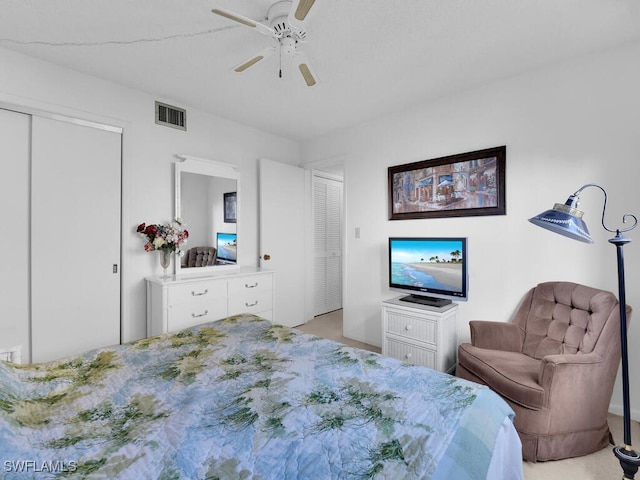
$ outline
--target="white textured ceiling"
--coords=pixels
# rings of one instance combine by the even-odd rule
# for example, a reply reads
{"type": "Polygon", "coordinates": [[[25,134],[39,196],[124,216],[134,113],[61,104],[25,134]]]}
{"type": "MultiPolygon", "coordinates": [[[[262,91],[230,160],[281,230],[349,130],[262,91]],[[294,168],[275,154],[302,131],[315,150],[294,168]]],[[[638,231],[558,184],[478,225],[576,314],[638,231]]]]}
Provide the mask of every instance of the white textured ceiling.
{"type": "Polygon", "coordinates": [[[319,136],[335,129],[356,125],[415,104],[491,81],[640,39],[640,2],[636,0],[317,0],[306,21],[308,40],[301,46],[321,82],[309,88],[285,57],[282,78],[278,78],[278,56],[272,57],[239,74],[230,69],[273,43],[270,38],[210,12],[218,6],[264,22],[271,0],[0,0],[0,46],[148,92],[179,107],[195,107],[257,128],[297,140],[319,136]]]}

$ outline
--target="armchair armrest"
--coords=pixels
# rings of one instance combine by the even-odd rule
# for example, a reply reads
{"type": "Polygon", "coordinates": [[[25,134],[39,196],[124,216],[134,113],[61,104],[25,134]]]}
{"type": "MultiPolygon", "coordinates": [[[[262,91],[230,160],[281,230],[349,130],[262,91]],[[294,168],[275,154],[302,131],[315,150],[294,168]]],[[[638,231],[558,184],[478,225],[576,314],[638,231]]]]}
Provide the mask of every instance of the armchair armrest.
{"type": "MultiPolygon", "coordinates": [[[[607,410],[615,377],[608,374],[606,362],[599,354],[591,353],[587,354],[556,354],[543,357],[540,366],[538,383],[545,389],[545,406],[563,404],[571,411],[571,415],[579,415],[588,420],[591,411],[607,410]]],[[[565,409],[563,415],[569,415],[565,409]]]]}
{"type": "Polygon", "coordinates": [[[518,325],[511,323],[491,321],[470,321],[469,323],[471,334],[471,341],[472,345],[481,348],[506,351],[521,352],[524,339],[524,332],[518,325]]]}

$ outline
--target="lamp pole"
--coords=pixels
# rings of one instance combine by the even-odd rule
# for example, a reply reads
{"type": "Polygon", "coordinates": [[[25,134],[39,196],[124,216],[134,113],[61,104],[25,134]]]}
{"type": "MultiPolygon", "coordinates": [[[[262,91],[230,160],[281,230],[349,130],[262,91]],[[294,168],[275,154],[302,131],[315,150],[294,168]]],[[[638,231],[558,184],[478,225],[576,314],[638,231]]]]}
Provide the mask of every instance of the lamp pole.
{"type": "Polygon", "coordinates": [[[607,241],[616,246],[618,275],[619,302],[620,314],[619,313],[620,323],[621,347],[623,395],[623,409],[624,447],[619,446],[613,447],[614,455],[618,458],[624,473],[623,478],[630,479],[634,479],[640,465],[640,456],[632,449],[631,442],[630,415],[629,382],[628,354],[627,345],[626,289],[625,282],[623,248],[631,240],[621,235],[620,230],[616,230],[616,235],[607,241]]]}

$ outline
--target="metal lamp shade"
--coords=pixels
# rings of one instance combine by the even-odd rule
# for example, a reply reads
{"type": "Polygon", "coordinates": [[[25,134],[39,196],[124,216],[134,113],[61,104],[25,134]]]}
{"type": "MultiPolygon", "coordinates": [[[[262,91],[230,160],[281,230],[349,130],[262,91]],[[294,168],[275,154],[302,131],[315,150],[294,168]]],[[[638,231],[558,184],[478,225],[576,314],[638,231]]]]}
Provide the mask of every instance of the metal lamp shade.
{"type": "Polygon", "coordinates": [[[553,208],[529,219],[531,223],[551,231],[576,240],[586,243],[593,243],[587,227],[582,218],[583,212],[577,209],[577,196],[571,195],[565,204],[556,203],[553,208]]]}

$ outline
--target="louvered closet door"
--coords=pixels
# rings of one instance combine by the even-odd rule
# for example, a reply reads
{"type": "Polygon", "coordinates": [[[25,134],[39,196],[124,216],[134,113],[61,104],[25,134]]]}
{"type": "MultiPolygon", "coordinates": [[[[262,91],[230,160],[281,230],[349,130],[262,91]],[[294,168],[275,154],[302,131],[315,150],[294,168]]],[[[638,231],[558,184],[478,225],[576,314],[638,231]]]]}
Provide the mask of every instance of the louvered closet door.
{"type": "Polygon", "coordinates": [[[31,259],[32,311],[32,360],[36,362],[73,355],[90,349],[120,343],[120,272],[121,148],[121,134],[88,126],[33,116],[31,205],[32,211],[31,259]]]}
{"type": "Polygon", "coordinates": [[[314,315],[319,315],[342,308],[342,191],[343,187],[342,182],[335,180],[314,175],[314,315]]]}

